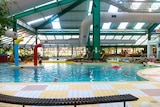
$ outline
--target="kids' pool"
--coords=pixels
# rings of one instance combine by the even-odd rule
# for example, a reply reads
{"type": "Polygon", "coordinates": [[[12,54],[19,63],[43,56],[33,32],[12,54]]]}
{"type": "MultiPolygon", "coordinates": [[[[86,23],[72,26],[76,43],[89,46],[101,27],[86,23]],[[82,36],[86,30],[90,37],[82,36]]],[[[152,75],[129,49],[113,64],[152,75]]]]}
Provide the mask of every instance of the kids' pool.
{"type": "Polygon", "coordinates": [[[100,82],[109,81],[139,81],[139,78],[137,78],[137,71],[146,68],[141,64],[119,64],[115,66],[116,65],[108,64],[84,64],[86,63],[80,64],[58,64],[52,63],[54,64],[43,64],[44,67],[43,68],[39,68],[33,69],[34,68],[12,69],[9,67],[12,65],[8,64],[0,64],[0,82],[97,82],[102,81],[100,82]]]}

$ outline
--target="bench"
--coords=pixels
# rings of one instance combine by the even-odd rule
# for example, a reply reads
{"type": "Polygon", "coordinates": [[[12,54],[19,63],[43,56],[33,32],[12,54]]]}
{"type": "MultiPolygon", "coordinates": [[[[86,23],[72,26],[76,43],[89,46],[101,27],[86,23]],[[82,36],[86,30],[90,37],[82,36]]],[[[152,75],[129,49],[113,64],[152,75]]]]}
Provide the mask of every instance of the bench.
{"type": "Polygon", "coordinates": [[[76,107],[76,105],[81,105],[92,104],[107,103],[124,102],[124,103],[124,107],[126,107],[126,103],[125,102],[128,101],[134,101],[138,100],[138,98],[134,96],[129,94],[119,95],[108,96],[96,97],[77,98],[30,98],[22,97],[12,96],[8,95],[0,94],[0,102],[14,104],[23,105],[21,106],[25,107],[25,105],[43,106],[62,106],[66,105],[64,106],[71,105],[69,106],[74,105],[72,106],[76,107]]]}

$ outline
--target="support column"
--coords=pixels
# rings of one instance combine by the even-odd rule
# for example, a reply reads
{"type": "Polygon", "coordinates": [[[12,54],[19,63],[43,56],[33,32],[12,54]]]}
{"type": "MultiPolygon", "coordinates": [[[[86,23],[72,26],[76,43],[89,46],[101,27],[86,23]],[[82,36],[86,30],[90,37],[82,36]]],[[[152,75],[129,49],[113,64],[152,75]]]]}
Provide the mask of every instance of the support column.
{"type": "Polygon", "coordinates": [[[36,30],[36,42],[35,40],[37,46],[38,43],[38,40],[37,29],[36,30]]]}
{"type": "Polygon", "coordinates": [[[151,32],[148,32],[148,40],[151,40],[151,34],[152,36],[151,32]]]}
{"type": "MultiPolygon", "coordinates": [[[[17,19],[14,18],[13,31],[16,32],[17,32],[17,19]]],[[[15,45],[14,41],[17,40],[13,38],[13,54],[15,54],[14,51],[14,43],[15,45]]]]}
{"type": "Polygon", "coordinates": [[[57,43],[57,60],[59,60],[59,47],[57,43]]]}
{"type": "Polygon", "coordinates": [[[71,57],[72,59],[74,55],[73,54],[73,46],[71,46],[71,57]]]}
{"type": "Polygon", "coordinates": [[[100,0],[93,0],[93,59],[95,60],[99,60],[100,58],[100,0]]]}
{"type": "Polygon", "coordinates": [[[88,52],[87,54],[89,55],[87,55],[89,60],[90,58],[91,53],[90,40],[90,35],[89,33],[88,40],[88,44],[87,42],[88,46],[87,44],[88,52]]]}
{"type": "Polygon", "coordinates": [[[115,54],[117,58],[117,48],[118,50],[117,46],[117,44],[115,48],[115,54]]]}

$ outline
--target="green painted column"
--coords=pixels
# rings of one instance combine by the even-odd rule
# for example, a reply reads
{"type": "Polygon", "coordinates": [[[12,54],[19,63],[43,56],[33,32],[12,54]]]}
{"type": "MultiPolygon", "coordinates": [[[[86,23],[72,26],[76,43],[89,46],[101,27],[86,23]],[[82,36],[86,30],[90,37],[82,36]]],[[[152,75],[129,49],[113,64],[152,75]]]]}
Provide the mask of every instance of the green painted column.
{"type": "Polygon", "coordinates": [[[35,39],[37,39],[35,41],[37,45],[38,43],[38,39],[37,28],[36,30],[36,35],[35,33],[36,37],[35,39]]]}
{"type": "Polygon", "coordinates": [[[116,44],[115,51],[115,56],[117,56],[117,49],[118,49],[116,44]]]}
{"type": "Polygon", "coordinates": [[[93,0],[93,60],[99,60],[100,58],[100,0],[93,0]]]}
{"type": "Polygon", "coordinates": [[[88,58],[89,59],[90,59],[91,53],[90,40],[90,33],[88,37],[88,43],[87,41],[88,46],[87,44],[88,52],[88,56],[87,54],[88,58]]]}
{"type": "Polygon", "coordinates": [[[152,36],[151,32],[152,32],[149,28],[148,33],[148,40],[151,40],[151,34],[152,36]]]}
{"type": "MultiPolygon", "coordinates": [[[[14,18],[13,20],[14,20],[13,24],[14,22],[13,27],[13,31],[16,32],[17,32],[17,25],[18,27],[17,23],[17,19],[14,18]]],[[[14,41],[17,39],[13,39],[13,45],[12,43],[13,47],[14,47],[14,41]]],[[[14,53],[14,48],[13,49],[13,55],[14,53]]]]}

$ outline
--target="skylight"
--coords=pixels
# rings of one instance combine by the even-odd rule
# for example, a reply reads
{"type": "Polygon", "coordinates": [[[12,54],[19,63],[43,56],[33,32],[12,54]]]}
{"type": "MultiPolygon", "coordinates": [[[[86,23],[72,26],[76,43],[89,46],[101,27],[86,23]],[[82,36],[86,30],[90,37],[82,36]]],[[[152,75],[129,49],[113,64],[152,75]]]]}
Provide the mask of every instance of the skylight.
{"type": "Polygon", "coordinates": [[[53,30],[54,29],[61,29],[61,24],[60,26],[59,18],[55,19],[52,23],[53,30]]]}
{"type": "Polygon", "coordinates": [[[140,7],[142,3],[140,1],[146,1],[144,0],[135,0],[133,1],[138,1],[140,2],[133,2],[131,6],[129,7],[134,10],[140,9],[138,8],[140,7]]]}
{"type": "Polygon", "coordinates": [[[158,10],[160,6],[160,3],[154,3],[151,5],[151,9],[154,10],[158,10]]]}
{"type": "Polygon", "coordinates": [[[89,6],[88,15],[90,15],[92,11],[92,9],[93,1],[90,1],[89,6]]]}
{"type": "Polygon", "coordinates": [[[122,40],[129,40],[132,36],[127,35],[123,37],[122,40]]]}
{"type": "Polygon", "coordinates": [[[118,8],[112,5],[110,5],[110,7],[108,11],[109,12],[118,12],[118,8]]]}
{"type": "Polygon", "coordinates": [[[135,29],[141,29],[145,23],[137,23],[134,28],[135,29]]]}
{"type": "Polygon", "coordinates": [[[109,23],[103,23],[102,29],[109,29],[111,24],[111,22],[107,22],[109,23]]]}
{"type": "Polygon", "coordinates": [[[118,35],[120,36],[115,36],[114,39],[116,40],[120,40],[123,36],[118,35]]]}
{"type": "Polygon", "coordinates": [[[93,25],[94,24],[90,25],[90,30],[93,30],[93,25]]]}
{"type": "Polygon", "coordinates": [[[136,10],[140,7],[141,3],[137,2],[136,2],[132,3],[132,5],[130,7],[131,9],[136,10]]]}
{"type": "Polygon", "coordinates": [[[128,23],[129,22],[124,22],[120,23],[120,24],[118,28],[119,29],[125,29],[127,27],[128,23]]]}
{"type": "Polygon", "coordinates": [[[48,16],[45,16],[47,17],[37,19],[26,23],[29,25],[33,25],[32,24],[40,22],[48,19],[52,17],[52,15],[48,16]]]}

